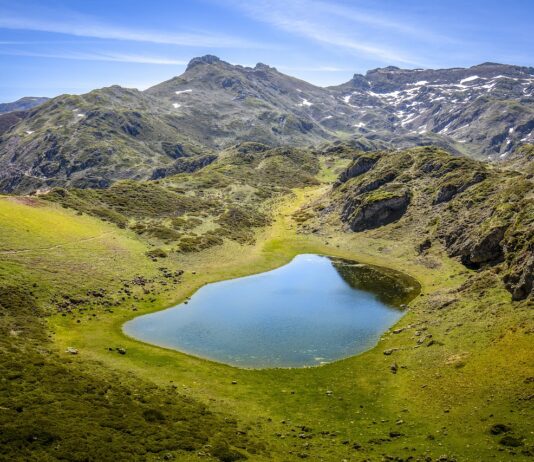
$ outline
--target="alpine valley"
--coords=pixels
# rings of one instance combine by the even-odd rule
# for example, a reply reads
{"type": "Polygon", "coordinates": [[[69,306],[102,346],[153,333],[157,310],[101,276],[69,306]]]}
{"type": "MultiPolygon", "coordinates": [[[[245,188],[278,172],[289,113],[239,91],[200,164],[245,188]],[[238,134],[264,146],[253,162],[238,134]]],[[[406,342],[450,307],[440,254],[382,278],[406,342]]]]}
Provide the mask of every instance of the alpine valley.
{"type": "Polygon", "coordinates": [[[534,457],[534,314],[534,68],[486,63],[467,68],[406,70],[391,66],[372,70],[338,86],[318,87],[263,64],[245,68],[209,55],[192,59],[183,74],[143,91],[113,86],[78,95],[24,99],[0,107],[0,460],[43,461],[299,461],[527,461],[534,457]],[[354,288],[372,288],[377,274],[415,295],[400,305],[404,315],[365,353],[313,367],[248,369],[230,366],[138,341],[122,332],[125,321],[188,301],[197,290],[208,283],[265,272],[283,266],[299,254],[325,255],[369,269],[357,281],[339,271],[354,288]]]}

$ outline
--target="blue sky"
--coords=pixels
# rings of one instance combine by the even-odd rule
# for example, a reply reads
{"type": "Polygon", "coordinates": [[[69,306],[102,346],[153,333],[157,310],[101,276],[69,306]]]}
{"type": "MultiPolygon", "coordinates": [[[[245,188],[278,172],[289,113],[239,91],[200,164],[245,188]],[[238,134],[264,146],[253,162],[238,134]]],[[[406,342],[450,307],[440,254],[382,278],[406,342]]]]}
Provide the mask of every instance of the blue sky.
{"type": "Polygon", "coordinates": [[[232,63],[252,66],[259,62],[275,66],[282,72],[322,85],[339,84],[369,69],[391,65],[408,68],[435,68],[468,66],[487,61],[533,66],[534,41],[530,26],[534,15],[534,0],[450,0],[446,1],[412,0],[158,0],[143,1],[137,0],[0,0],[0,102],[11,101],[23,96],[53,96],[63,93],[81,93],[100,87],[115,84],[143,89],[182,73],[191,58],[210,53],[232,63]]]}

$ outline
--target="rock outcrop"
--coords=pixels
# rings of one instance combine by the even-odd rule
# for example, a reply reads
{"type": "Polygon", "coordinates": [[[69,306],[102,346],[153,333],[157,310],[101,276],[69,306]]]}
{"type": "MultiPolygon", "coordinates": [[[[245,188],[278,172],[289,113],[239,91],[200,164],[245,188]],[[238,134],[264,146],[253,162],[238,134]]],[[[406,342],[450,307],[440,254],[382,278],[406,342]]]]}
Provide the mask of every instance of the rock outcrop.
{"type": "Polygon", "coordinates": [[[415,148],[403,151],[386,151],[370,153],[354,152],[355,159],[339,177],[337,187],[332,189],[328,201],[322,210],[335,211],[351,230],[357,232],[375,228],[400,220],[425,244],[415,247],[420,254],[437,242],[442,244],[449,256],[459,259],[467,268],[484,270],[496,266],[514,300],[524,299],[533,295],[534,245],[534,200],[528,193],[533,190],[532,177],[528,170],[524,173],[509,169],[492,168],[481,162],[452,156],[436,148],[415,148]]]}
{"type": "Polygon", "coordinates": [[[400,219],[406,211],[410,202],[410,194],[406,191],[399,193],[391,193],[379,190],[377,194],[372,194],[365,196],[361,200],[353,202],[349,199],[345,206],[342,216],[343,220],[348,223],[352,231],[362,231],[377,228],[396,221],[400,219]]]}

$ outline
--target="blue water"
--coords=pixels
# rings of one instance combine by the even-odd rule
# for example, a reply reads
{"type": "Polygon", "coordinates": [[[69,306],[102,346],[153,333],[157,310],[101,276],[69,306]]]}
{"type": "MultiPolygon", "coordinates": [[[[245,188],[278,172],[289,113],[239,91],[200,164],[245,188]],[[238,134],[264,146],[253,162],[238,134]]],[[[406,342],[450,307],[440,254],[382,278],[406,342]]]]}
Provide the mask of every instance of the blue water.
{"type": "Polygon", "coordinates": [[[381,334],[402,317],[402,311],[380,300],[384,296],[356,288],[353,280],[366,267],[349,262],[341,272],[338,267],[343,261],[315,255],[299,255],[288,264],[275,270],[251,276],[209,284],[198,290],[187,304],[180,304],[172,308],[135,318],[124,325],[124,330],[128,335],[149,343],[174,349],[193,355],[236,366],[257,368],[314,366],[357,354],[373,346],[381,334]]]}

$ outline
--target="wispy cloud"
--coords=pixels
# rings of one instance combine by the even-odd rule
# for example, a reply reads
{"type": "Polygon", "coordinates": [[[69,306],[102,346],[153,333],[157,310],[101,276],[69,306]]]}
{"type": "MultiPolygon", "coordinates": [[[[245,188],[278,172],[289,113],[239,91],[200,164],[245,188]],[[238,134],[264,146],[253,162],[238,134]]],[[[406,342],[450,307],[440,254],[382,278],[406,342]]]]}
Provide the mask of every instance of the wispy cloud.
{"type": "Polygon", "coordinates": [[[207,32],[183,33],[175,33],[146,30],[140,30],[102,23],[92,18],[77,15],[73,17],[61,19],[41,19],[0,10],[0,28],[16,30],[26,30],[64,34],[77,37],[87,37],[103,39],[139,42],[197,47],[222,48],[264,48],[266,44],[261,44],[248,40],[223,34],[215,34],[207,32]]]}
{"type": "Polygon", "coordinates": [[[421,66],[428,66],[424,59],[379,38],[369,39],[368,35],[377,36],[381,34],[364,34],[371,28],[384,32],[393,30],[400,34],[418,38],[437,39],[436,35],[426,32],[422,29],[401,22],[397,22],[378,15],[374,15],[331,2],[327,3],[321,1],[305,0],[257,0],[253,2],[242,0],[231,0],[231,4],[255,20],[269,24],[277,28],[325,45],[331,45],[339,49],[347,50],[356,55],[363,55],[390,63],[397,63],[421,66]]]}
{"type": "Polygon", "coordinates": [[[70,53],[46,53],[18,50],[0,50],[0,55],[11,56],[21,56],[43,58],[72,60],[91,61],[121,62],[128,63],[151,64],[162,65],[186,65],[187,61],[168,58],[151,56],[110,53],[80,53],[76,52],[70,53]]]}
{"type": "Polygon", "coordinates": [[[305,66],[301,67],[285,66],[275,66],[279,69],[284,71],[311,72],[333,72],[331,73],[340,72],[348,72],[354,70],[349,68],[344,68],[332,66],[328,66],[311,66],[307,67],[305,66]]]}
{"type": "Polygon", "coordinates": [[[458,42],[455,38],[438,33],[419,24],[412,23],[405,18],[401,20],[388,17],[382,13],[375,11],[372,12],[359,9],[353,6],[349,7],[331,2],[327,3],[320,0],[314,1],[304,0],[297,0],[298,3],[323,14],[330,15],[334,15],[341,19],[346,20],[376,28],[395,32],[401,34],[425,40],[430,40],[440,42],[458,42]]]}

